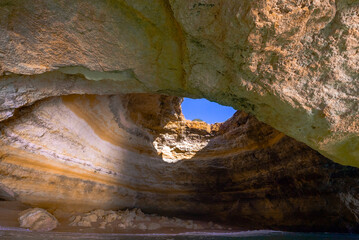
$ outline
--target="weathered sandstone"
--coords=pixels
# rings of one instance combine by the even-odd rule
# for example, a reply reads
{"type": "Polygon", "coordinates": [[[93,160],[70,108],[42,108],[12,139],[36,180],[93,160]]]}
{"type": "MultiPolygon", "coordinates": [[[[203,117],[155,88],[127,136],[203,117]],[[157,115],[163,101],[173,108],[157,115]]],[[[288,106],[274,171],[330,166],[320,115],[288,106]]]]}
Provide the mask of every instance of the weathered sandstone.
{"type": "Polygon", "coordinates": [[[8,188],[2,184],[0,184],[0,201],[10,201],[15,200],[15,193],[13,192],[8,188]]]}
{"type": "Polygon", "coordinates": [[[25,228],[27,228],[36,231],[50,231],[56,228],[58,224],[58,223],[57,219],[48,212],[46,210],[39,208],[35,208],[31,209],[28,209],[19,214],[21,215],[19,218],[20,227],[25,228]]]}
{"type": "MultiPolygon", "coordinates": [[[[111,96],[75,95],[49,98],[17,111],[14,117],[0,123],[0,182],[12,191],[18,200],[39,207],[72,211],[82,211],[100,208],[105,209],[141,208],[144,212],[172,216],[198,217],[215,221],[228,221],[233,225],[254,228],[264,228],[298,230],[357,231],[358,201],[359,170],[334,163],[313,150],[243,112],[238,112],[225,123],[210,125],[203,122],[193,122],[184,119],[181,113],[181,98],[152,94],[128,94],[111,96]]],[[[95,216],[89,216],[83,224],[88,226],[95,220],[95,216]]]]}
{"type": "Polygon", "coordinates": [[[359,48],[359,2],[351,0],[280,1],[276,0],[241,1],[197,0],[160,0],[152,1],[130,0],[89,1],[51,0],[2,0],[0,6],[0,121],[12,117],[17,108],[47,97],[77,93],[105,94],[139,92],[164,93],[179,96],[202,97],[252,113],[260,120],[319,151],[330,159],[345,165],[359,166],[359,103],[358,98],[359,48]]]}

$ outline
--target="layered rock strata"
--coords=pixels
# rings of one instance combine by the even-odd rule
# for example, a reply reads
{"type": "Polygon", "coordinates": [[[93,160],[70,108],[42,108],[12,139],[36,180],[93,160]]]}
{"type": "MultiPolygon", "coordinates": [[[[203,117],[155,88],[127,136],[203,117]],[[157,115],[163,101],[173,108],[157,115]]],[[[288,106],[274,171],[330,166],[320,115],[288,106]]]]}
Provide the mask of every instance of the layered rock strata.
{"type": "Polygon", "coordinates": [[[313,150],[243,112],[237,112],[232,118],[221,124],[209,125],[205,123],[185,120],[181,113],[181,98],[152,94],[129,94],[107,96],[87,95],[74,95],[49,98],[17,111],[15,116],[0,123],[0,181],[20,201],[39,207],[77,211],[99,208],[105,209],[140,208],[145,212],[186,217],[198,217],[209,220],[228,221],[232,224],[251,228],[264,228],[298,230],[356,231],[358,215],[357,186],[359,182],[359,169],[342,166],[332,162],[313,150]]]}
{"type": "Polygon", "coordinates": [[[130,0],[50,1],[2,0],[0,7],[0,120],[12,117],[16,108],[46,97],[78,93],[107,94],[137,92],[165,93],[179,96],[202,97],[252,113],[260,120],[319,151],[330,159],[346,165],[359,166],[359,118],[358,114],[359,38],[359,2],[351,0],[295,1],[262,0],[256,1],[230,1],[210,0],[204,1],[160,0],[152,1],[130,0]]]}

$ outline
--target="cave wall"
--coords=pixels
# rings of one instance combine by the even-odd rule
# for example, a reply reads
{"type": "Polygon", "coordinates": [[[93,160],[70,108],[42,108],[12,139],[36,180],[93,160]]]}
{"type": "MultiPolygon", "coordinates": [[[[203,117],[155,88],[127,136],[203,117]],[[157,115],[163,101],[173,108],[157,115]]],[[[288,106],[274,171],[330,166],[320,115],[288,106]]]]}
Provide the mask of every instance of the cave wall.
{"type": "Polygon", "coordinates": [[[0,8],[0,199],[15,199],[36,206],[74,211],[98,208],[138,207],[151,212],[226,220],[240,226],[296,230],[357,231],[359,205],[357,195],[359,156],[358,96],[359,2],[351,0],[293,1],[265,0],[251,1],[103,0],[76,1],[64,0],[1,0],[0,8]],[[241,110],[225,123],[212,125],[187,121],[182,117],[179,97],[205,98],[241,110]]]}
{"type": "Polygon", "coordinates": [[[358,195],[359,170],[334,163],[313,150],[256,119],[252,116],[240,111],[224,123],[210,125],[205,123],[185,120],[181,112],[181,98],[154,94],[127,94],[106,96],[90,95],[73,95],[48,98],[16,112],[15,116],[0,123],[0,181],[17,200],[34,206],[71,211],[82,211],[99,208],[112,209],[138,207],[145,212],[229,222],[234,225],[249,228],[314,231],[357,231],[358,204],[356,199],[358,195]]]}
{"type": "Polygon", "coordinates": [[[300,1],[221,1],[217,0],[199,1],[194,0],[188,1],[165,0],[147,1],[106,0],[94,1],[2,0],[0,7],[0,121],[12,117],[16,109],[47,97],[71,94],[112,94],[137,92],[162,93],[178,96],[203,97],[254,114],[258,119],[317,150],[333,161],[346,165],[359,166],[358,87],[358,72],[359,6],[357,1],[348,0],[300,1]]]}

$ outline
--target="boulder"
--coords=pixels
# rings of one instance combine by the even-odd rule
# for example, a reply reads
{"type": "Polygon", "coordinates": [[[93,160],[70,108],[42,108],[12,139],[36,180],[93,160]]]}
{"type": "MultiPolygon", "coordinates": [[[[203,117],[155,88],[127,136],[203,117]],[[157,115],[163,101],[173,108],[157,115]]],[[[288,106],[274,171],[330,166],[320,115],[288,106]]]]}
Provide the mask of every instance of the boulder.
{"type": "Polygon", "coordinates": [[[25,228],[27,228],[34,231],[50,231],[54,229],[58,226],[58,222],[56,218],[48,212],[46,210],[39,208],[32,208],[24,211],[20,213],[20,217],[18,218],[20,225],[20,227],[25,228]]]}

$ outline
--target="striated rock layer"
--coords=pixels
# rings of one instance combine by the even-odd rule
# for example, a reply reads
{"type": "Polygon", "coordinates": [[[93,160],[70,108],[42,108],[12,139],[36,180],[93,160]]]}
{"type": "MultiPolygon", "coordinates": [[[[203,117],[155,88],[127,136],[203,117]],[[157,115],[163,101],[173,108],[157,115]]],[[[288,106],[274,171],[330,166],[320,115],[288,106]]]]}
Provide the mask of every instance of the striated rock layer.
{"type": "Polygon", "coordinates": [[[56,228],[59,224],[56,218],[46,211],[46,210],[38,208],[34,208],[32,209],[28,209],[20,213],[19,219],[20,227],[30,229],[33,231],[50,231],[56,228]]]}
{"type": "Polygon", "coordinates": [[[237,226],[294,230],[357,231],[359,212],[358,196],[359,170],[333,163],[313,150],[243,112],[238,112],[224,123],[211,125],[185,120],[181,113],[181,98],[152,94],[128,94],[107,96],[87,95],[73,95],[49,98],[18,110],[14,116],[0,123],[0,183],[19,200],[39,207],[80,211],[98,208],[111,209],[136,207],[151,213],[227,221],[237,226]]]}
{"type": "Polygon", "coordinates": [[[269,0],[244,1],[196,0],[156,0],[152,1],[132,0],[91,0],[87,1],[53,0],[1,0],[0,5],[0,121],[11,117],[17,108],[47,97],[79,93],[98,94],[132,93],[136,92],[163,93],[178,96],[202,97],[252,113],[260,120],[319,151],[330,159],[345,165],[359,166],[359,84],[359,39],[359,3],[353,0],[289,1],[269,0]]]}

